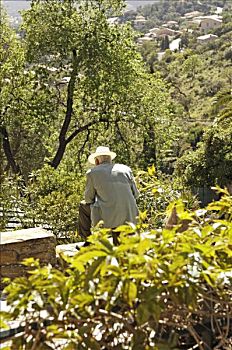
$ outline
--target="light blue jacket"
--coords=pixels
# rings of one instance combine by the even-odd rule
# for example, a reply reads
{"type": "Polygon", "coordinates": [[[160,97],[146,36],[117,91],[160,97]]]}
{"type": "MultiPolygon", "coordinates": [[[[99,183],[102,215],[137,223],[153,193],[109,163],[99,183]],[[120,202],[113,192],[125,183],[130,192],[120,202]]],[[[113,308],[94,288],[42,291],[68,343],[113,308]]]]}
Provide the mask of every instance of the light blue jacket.
{"type": "Polygon", "coordinates": [[[114,228],[127,222],[136,223],[136,218],[138,215],[138,209],[136,203],[136,199],[139,194],[130,168],[128,166],[121,164],[103,163],[87,171],[87,180],[85,194],[85,202],[91,204],[91,220],[94,227],[102,219],[104,223],[104,227],[110,228],[114,228]]]}

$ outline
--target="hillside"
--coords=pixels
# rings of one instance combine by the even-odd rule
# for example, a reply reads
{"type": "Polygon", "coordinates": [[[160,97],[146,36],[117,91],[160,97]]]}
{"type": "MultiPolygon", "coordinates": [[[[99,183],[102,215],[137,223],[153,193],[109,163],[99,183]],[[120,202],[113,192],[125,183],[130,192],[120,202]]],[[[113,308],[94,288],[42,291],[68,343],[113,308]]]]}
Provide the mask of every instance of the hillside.
{"type": "MultiPolygon", "coordinates": [[[[231,87],[232,68],[231,67],[232,54],[231,43],[232,31],[231,10],[225,8],[222,13],[221,25],[219,28],[203,31],[195,25],[188,26],[190,22],[183,18],[177,22],[174,29],[176,34],[173,36],[164,35],[156,36],[151,35],[151,31],[146,33],[143,40],[139,45],[139,49],[151,73],[159,73],[169,85],[173,100],[181,105],[183,109],[183,116],[186,133],[186,137],[183,143],[190,143],[193,148],[200,139],[204,128],[212,123],[216,115],[216,111],[212,107],[218,94],[223,91],[228,91],[231,87]],[[178,49],[168,49],[177,39],[179,44],[178,49]],[[213,40],[204,39],[208,37],[213,40]]],[[[160,25],[157,30],[163,31],[168,26],[160,25]]],[[[145,6],[141,11],[144,13],[147,11],[145,6]]],[[[195,10],[200,8],[192,6],[191,9],[195,10]]],[[[164,6],[159,8],[161,14],[164,6]]],[[[183,149],[189,146],[182,144],[183,149]]],[[[223,3],[218,1],[213,3],[221,4],[223,3]]],[[[159,18],[161,24],[162,15],[159,18]]],[[[211,14],[206,12],[206,16],[211,14]]],[[[205,4],[205,8],[209,5],[205,4]]]]}

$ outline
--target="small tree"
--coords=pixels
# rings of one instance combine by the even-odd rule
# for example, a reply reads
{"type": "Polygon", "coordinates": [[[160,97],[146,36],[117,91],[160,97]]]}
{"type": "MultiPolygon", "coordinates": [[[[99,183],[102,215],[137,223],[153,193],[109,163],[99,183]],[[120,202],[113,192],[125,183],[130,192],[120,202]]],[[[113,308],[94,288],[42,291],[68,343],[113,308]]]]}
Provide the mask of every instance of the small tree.
{"type": "Polygon", "coordinates": [[[196,151],[186,152],[187,153],[176,162],[176,172],[184,181],[188,186],[213,186],[218,183],[221,186],[231,185],[232,179],[232,139],[231,96],[229,92],[220,92],[215,98],[212,110],[212,114],[218,114],[212,126],[206,130],[203,136],[202,141],[198,143],[196,151]]]}
{"type": "Polygon", "coordinates": [[[166,34],[163,38],[162,36],[161,44],[160,49],[161,47],[161,51],[166,51],[164,50],[169,49],[169,38],[166,34]]]}

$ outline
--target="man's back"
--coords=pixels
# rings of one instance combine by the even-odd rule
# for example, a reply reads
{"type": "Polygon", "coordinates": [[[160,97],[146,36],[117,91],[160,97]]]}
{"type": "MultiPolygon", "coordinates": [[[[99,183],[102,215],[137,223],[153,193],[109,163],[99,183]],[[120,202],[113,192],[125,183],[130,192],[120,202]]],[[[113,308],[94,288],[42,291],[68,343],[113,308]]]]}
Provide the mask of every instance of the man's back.
{"type": "Polygon", "coordinates": [[[127,222],[135,222],[138,211],[135,199],[138,195],[138,191],[134,182],[131,170],[128,166],[121,164],[104,163],[95,167],[87,172],[87,182],[85,194],[85,199],[86,203],[91,203],[92,219],[94,226],[100,219],[104,221],[104,226],[111,228],[116,227],[127,222]]]}

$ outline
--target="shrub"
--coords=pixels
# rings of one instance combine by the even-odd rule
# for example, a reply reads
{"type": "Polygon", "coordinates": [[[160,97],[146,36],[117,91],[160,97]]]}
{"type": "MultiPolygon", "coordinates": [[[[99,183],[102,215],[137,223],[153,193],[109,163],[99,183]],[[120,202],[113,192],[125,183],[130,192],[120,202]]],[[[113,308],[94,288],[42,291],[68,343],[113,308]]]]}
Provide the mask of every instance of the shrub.
{"type": "MultiPolygon", "coordinates": [[[[34,218],[38,222],[46,227],[50,228],[57,237],[66,237],[68,241],[71,235],[74,238],[77,227],[78,213],[78,207],[80,202],[83,198],[83,191],[85,178],[81,174],[77,174],[73,171],[68,171],[65,167],[64,169],[60,168],[55,170],[50,166],[46,166],[31,176],[31,181],[26,189],[26,194],[28,199],[25,204],[25,210],[29,216],[34,218]]],[[[80,238],[76,237],[77,241],[80,238]]]]}
{"type": "Polygon", "coordinates": [[[166,216],[166,209],[169,203],[175,200],[181,196],[180,191],[173,189],[173,184],[170,180],[170,177],[158,177],[157,171],[154,166],[149,167],[147,171],[140,171],[137,173],[136,180],[140,194],[138,201],[138,205],[140,210],[147,219],[150,227],[158,227],[162,225],[166,216]]]}
{"type": "Polygon", "coordinates": [[[232,150],[232,142],[231,123],[227,124],[227,128],[223,125],[215,123],[212,127],[207,130],[203,136],[202,141],[198,143],[196,151],[185,153],[176,163],[176,174],[182,178],[185,184],[191,187],[212,186],[216,184],[223,186],[230,184],[232,180],[231,173],[232,175],[232,156],[231,158],[232,150]]]}
{"type": "Polygon", "coordinates": [[[24,334],[13,340],[12,349],[92,349],[132,349],[146,350],[185,349],[197,344],[200,350],[213,348],[220,337],[220,343],[224,348],[228,345],[232,319],[232,261],[231,257],[232,237],[232,200],[227,191],[220,190],[221,200],[212,204],[207,209],[188,212],[181,201],[176,202],[176,208],[179,219],[178,225],[171,229],[150,229],[142,222],[136,227],[128,225],[115,229],[119,236],[119,246],[113,246],[108,229],[97,229],[89,239],[91,245],[82,249],[72,258],[63,256],[64,268],[56,269],[49,266],[40,267],[37,261],[29,260],[24,263],[32,268],[28,277],[19,278],[10,283],[5,289],[10,310],[2,315],[5,320],[23,319],[25,326],[24,334]],[[189,220],[188,229],[180,234],[178,230],[182,220],[189,220]],[[32,330],[31,322],[37,322],[37,328],[32,330]],[[212,219],[212,210],[215,214],[212,219]]]}

